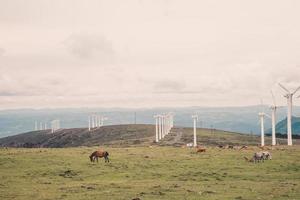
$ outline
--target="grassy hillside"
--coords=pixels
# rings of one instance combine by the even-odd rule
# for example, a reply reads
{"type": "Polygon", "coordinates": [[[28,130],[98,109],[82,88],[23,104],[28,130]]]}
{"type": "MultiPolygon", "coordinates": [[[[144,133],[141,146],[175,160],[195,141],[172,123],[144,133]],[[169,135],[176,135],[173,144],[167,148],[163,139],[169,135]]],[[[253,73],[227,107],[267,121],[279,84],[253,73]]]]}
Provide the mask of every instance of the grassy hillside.
{"type": "MultiPolygon", "coordinates": [[[[30,132],[14,136],[4,138],[0,138],[0,146],[13,147],[67,147],[90,146],[102,145],[119,147],[138,146],[145,146],[154,145],[155,135],[155,125],[112,125],[110,126],[106,126],[90,131],[86,128],[62,129],[52,134],[50,130],[30,132]]],[[[197,136],[198,144],[210,146],[223,145],[256,145],[260,144],[260,137],[256,135],[242,134],[213,129],[199,129],[197,131],[197,136]]],[[[163,140],[159,142],[159,145],[180,146],[184,145],[193,141],[193,128],[176,127],[172,129],[170,134],[166,136],[163,140]]],[[[277,139],[279,144],[286,144],[286,139],[277,139]]],[[[271,144],[271,140],[270,137],[266,137],[266,144],[271,144]]],[[[300,144],[300,139],[294,139],[294,144],[300,144]]]]}
{"type": "Polygon", "coordinates": [[[153,141],[153,133],[154,129],[153,125],[113,125],[109,126],[104,126],[100,128],[89,131],[85,128],[62,129],[52,134],[50,130],[40,131],[35,131],[13,136],[2,138],[0,138],[0,146],[21,147],[70,147],[83,146],[106,145],[114,145],[123,146],[144,144],[148,144],[153,141]]]}
{"type": "MultiPolygon", "coordinates": [[[[203,145],[208,145],[212,146],[221,145],[259,145],[261,141],[261,137],[257,135],[246,134],[242,134],[234,132],[229,132],[220,130],[212,129],[197,129],[197,140],[198,144],[203,145]]],[[[183,132],[182,141],[185,143],[192,142],[193,140],[193,129],[191,128],[183,128],[183,132]]],[[[277,144],[279,144],[283,145],[287,144],[287,140],[282,138],[277,138],[277,144]]],[[[265,136],[265,144],[267,145],[271,145],[271,137],[265,136]]],[[[300,143],[300,139],[293,139],[294,144],[299,145],[300,143]]]]}
{"type": "Polygon", "coordinates": [[[291,148],[281,147],[277,150],[271,150],[274,159],[257,164],[245,162],[243,156],[249,157],[259,149],[241,151],[237,150],[222,150],[215,148],[209,148],[207,152],[202,154],[196,154],[194,149],[167,147],[104,148],[110,152],[111,163],[104,163],[102,159],[98,164],[89,162],[88,155],[98,147],[46,149],[0,149],[0,199],[7,200],[28,200],[35,199],[46,200],[52,199],[73,200],[106,199],[115,200],[130,200],[138,197],[142,200],[157,199],[167,199],[180,200],[184,199],[211,200],[219,199],[226,200],[239,199],[245,200],[262,199],[266,200],[273,199],[288,200],[299,199],[300,195],[300,149],[298,145],[291,148]]]}

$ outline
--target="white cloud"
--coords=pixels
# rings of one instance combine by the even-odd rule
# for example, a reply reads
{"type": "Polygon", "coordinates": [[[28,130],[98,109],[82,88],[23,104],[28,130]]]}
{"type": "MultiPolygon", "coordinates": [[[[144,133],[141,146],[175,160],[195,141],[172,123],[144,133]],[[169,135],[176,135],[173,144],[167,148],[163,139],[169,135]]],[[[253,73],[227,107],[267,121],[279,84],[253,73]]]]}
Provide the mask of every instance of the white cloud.
{"type": "Polygon", "coordinates": [[[0,47],[0,56],[4,55],[5,53],[5,49],[4,49],[0,47]]]}
{"type": "MultiPolygon", "coordinates": [[[[240,105],[258,104],[262,97],[266,103],[272,101],[269,90],[273,89],[280,104],[286,104],[277,83],[282,82],[293,90],[299,85],[300,63],[300,26],[298,21],[300,5],[298,1],[223,1],[172,1],[168,2],[154,1],[131,2],[115,1],[104,2],[96,1],[28,1],[24,3],[13,1],[0,1],[0,36],[1,40],[0,57],[0,93],[1,109],[18,107],[95,106],[172,106],[195,105],[203,106],[240,105]]],[[[300,103],[297,98],[295,105],[300,103]]]]}
{"type": "Polygon", "coordinates": [[[114,55],[114,52],[113,47],[111,42],[103,36],[99,35],[89,34],[79,33],[81,34],[71,34],[63,43],[71,54],[82,59],[96,59],[101,62],[104,63],[111,63],[113,59],[114,55]]]}

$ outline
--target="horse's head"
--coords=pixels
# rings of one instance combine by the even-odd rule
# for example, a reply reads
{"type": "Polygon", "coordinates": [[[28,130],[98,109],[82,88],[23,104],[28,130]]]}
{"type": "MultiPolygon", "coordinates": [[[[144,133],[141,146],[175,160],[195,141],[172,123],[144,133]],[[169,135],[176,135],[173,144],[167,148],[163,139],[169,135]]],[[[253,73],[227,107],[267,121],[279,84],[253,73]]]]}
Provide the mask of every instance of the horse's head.
{"type": "Polygon", "coordinates": [[[109,154],[106,150],[104,153],[104,157],[108,157],[109,155],[109,154]]]}
{"type": "Polygon", "coordinates": [[[93,156],[91,154],[89,157],[91,162],[93,162],[93,156]]]}

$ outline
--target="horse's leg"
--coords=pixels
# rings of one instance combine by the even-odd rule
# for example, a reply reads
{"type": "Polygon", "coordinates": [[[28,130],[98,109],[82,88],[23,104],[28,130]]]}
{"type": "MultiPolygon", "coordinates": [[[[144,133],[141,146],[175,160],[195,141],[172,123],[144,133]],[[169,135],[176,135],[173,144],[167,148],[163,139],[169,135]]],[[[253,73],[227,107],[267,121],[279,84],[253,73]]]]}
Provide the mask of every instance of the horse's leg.
{"type": "Polygon", "coordinates": [[[96,157],[97,161],[98,164],[98,157],[96,157]]]}

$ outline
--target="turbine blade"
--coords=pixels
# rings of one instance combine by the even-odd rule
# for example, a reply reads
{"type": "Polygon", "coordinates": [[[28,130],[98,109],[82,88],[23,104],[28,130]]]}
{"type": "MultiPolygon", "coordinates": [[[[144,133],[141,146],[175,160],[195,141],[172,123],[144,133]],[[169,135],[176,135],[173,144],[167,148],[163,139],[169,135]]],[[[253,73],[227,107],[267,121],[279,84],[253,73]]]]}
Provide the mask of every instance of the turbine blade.
{"type": "Polygon", "coordinates": [[[286,91],[290,94],[290,91],[282,85],[283,84],[278,83],[280,87],[286,91]]]}
{"type": "Polygon", "coordinates": [[[276,107],[276,100],[272,90],[271,89],[271,93],[274,105],[272,105],[276,107]]]}
{"type": "Polygon", "coordinates": [[[271,116],[265,113],[265,116],[269,118],[271,118],[271,116]]]}
{"type": "Polygon", "coordinates": [[[263,99],[262,98],[260,99],[261,103],[261,112],[264,112],[263,99]]]}
{"type": "Polygon", "coordinates": [[[291,94],[295,94],[300,88],[300,85],[299,87],[291,94]]]}

